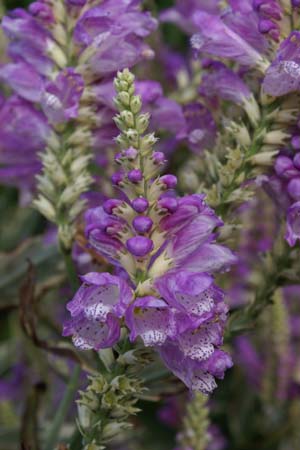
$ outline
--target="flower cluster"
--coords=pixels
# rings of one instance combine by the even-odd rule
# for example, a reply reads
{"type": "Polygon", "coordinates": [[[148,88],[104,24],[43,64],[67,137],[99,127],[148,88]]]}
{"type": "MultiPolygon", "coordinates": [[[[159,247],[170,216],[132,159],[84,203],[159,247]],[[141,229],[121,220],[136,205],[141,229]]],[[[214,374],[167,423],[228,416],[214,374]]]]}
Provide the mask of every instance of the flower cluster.
{"type": "Polygon", "coordinates": [[[1,111],[2,118],[0,130],[5,150],[1,160],[3,174],[12,184],[25,185],[29,191],[35,186],[33,177],[41,168],[36,152],[45,149],[40,155],[43,171],[37,178],[39,195],[34,204],[47,218],[58,225],[60,240],[65,248],[70,248],[74,231],[74,221],[85,205],[80,195],[89,189],[92,179],[88,168],[93,155],[109,145],[115,132],[112,122],[113,112],[101,94],[112,79],[117,70],[134,65],[143,58],[151,58],[154,54],[144,40],[156,27],[156,21],[149,13],[141,11],[139,1],[122,1],[117,4],[111,0],[95,2],[91,5],[84,1],[51,0],[47,1],[37,1],[31,4],[28,11],[16,9],[3,18],[2,27],[9,40],[8,53],[12,61],[0,67],[0,78],[16,93],[13,97],[3,100],[1,111]],[[25,166],[18,164],[20,143],[25,138],[26,142],[21,151],[28,152],[25,166]],[[10,121],[11,103],[15,104],[19,115],[10,121]]]}
{"type": "Polygon", "coordinates": [[[216,285],[213,278],[213,272],[227,269],[235,261],[235,257],[229,249],[216,243],[214,230],[223,223],[205,203],[203,195],[194,195],[178,198],[175,193],[176,177],[170,174],[158,176],[164,161],[164,154],[151,150],[156,141],[154,134],[145,134],[149,121],[149,114],[140,114],[142,104],[139,96],[135,95],[134,76],[126,69],[114,80],[117,92],[116,104],[120,112],[115,120],[121,132],[117,140],[123,150],[115,156],[122,169],[113,175],[112,180],[120,194],[119,198],[107,200],[104,205],[86,212],[86,232],[90,245],[113,264],[118,275],[90,273],[82,278],[83,284],[67,307],[73,317],[65,324],[64,335],[73,335],[74,344],[83,349],[110,347],[119,341],[121,325],[128,328],[131,342],[140,337],[146,346],[155,347],[168,367],[190,388],[208,393],[216,387],[214,377],[222,378],[226,368],[232,364],[229,356],[220,349],[227,310],[223,292],[216,285]]]}

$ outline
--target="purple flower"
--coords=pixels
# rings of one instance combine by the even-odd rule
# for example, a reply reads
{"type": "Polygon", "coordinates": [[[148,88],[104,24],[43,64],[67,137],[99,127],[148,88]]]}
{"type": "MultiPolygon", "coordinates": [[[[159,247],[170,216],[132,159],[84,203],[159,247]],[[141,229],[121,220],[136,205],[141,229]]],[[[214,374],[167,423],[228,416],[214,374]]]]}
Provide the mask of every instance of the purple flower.
{"type": "Polygon", "coordinates": [[[86,318],[88,319],[95,318],[93,319],[105,320],[108,314],[110,313],[117,317],[122,317],[126,309],[132,298],[132,291],[128,286],[121,278],[113,276],[107,273],[101,273],[92,272],[81,277],[83,284],[77,292],[72,301],[68,303],[67,309],[68,309],[73,317],[83,313],[86,318]]]}
{"type": "Polygon", "coordinates": [[[75,28],[75,40],[86,45],[90,45],[100,34],[109,31],[120,37],[131,33],[137,36],[144,38],[154,31],[157,25],[157,21],[147,12],[144,13],[139,10],[139,2],[133,1],[126,2],[122,1],[116,3],[114,0],[109,0],[100,5],[90,9],[82,15],[75,28]]]}
{"type": "Polygon", "coordinates": [[[263,65],[263,59],[260,53],[238,34],[229,27],[219,17],[200,11],[194,14],[194,21],[200,31],[193,35],[191,40],[192,46],[195,50],[216,56],[231,59],[243,65],[246,65],[251,67],[255,66],[259,67],[263,65]]]}
{"type": "Polygon", "coordinates": [[[161,295],[170,306],[191,315],[195,315],[195,321],[197,318],[197,323],[200,323],[212,318],[215,314],[215,305],[223,300],[223,293],[214,285],[212,276],[206,273],[190,272],[182,270],[169,273],[156,281],[156,286],[161,295]]]}
{"type": "Polygon", "coordinates": [[[285,237],[290,246],[294,246],[296,243],[299,238],[300,240],[300,203],[299,201],[291,205],[287,213],[287,226],[286,233],[285,237]]]}
{"type": "Polygon", "coordinates": [[[4,16],[2,22],[3,29],[9,40],[8,51],[9,54],[15,62],[22,61],[26,62],[32,66],[38,73],[45,75],[49,75],[53,67],[53,63],[47,54],[47,50],[52,44],[50,33],[35,18],[24,10],[20,9],[17,9],[10,12],[8,16],[4,16]]]}
{"type": "Polygon", "coordinates": [[[212,70],[204,75],[201,82],[200,91],[204,96],[214,96],[222,98],[224,100],[228,100],[237,104],[243,105],[248,101],[251,95],[251,92],[249,88],[237,74],[222,64],[216,63],[212,65],[212,70]]]}
{"type": "Polygon", "coordinates": [[[74,69],[66,69],[63,72],[59,73],[55,81],[47,83],[42,97],[41,104],[44,112],[51,123],[55,124],[64,122],[77,117],[80,99],[84,89],[84,83],[81,75],[75,73],[74,69]]]}
{"type": "Polygon", "coordinates": [[[25,188],[26,190],[34,188],[34,177],[40,169],[40,163],[37,157],[37,152],[44,149],[50,130],[45,117],[43,113],[34,108],[30,103],[16,96],[6,99],[0,109],[0,171],[1,181],[10,184],[25,188]]]}
{"type": "Polygon", "coordinates": [[[117,256],[119,251],[123,250],[124,246],[117,237],[117,233],[123,229],[124,223],[114,215],[106,213],[102,207],[97,207],[87,211],[85,215],[86,225],[86,235],[91,246],[107,259],[117,265],[118,265],[118,261],[117,256]]]}
{"type": "Polygon", "coordinates": [[[4,81],[21,97],[32,102],[39,102],[41,98],[42,90],[43,92],[43,81],[41,77],[35,70],[32,66],[23,62],[17,62],[19,63],[14,63],[2,65],[0,69],[0,78],[4,81]]]}
{"type": "Polygon", "coordinates": [[[253,1],[243,0],[231,0],[230,3],[231,8],[228,8],[222,15],[222,19],[227,26],[240,36],[252,47],[262,54],[266,53],[269,47],[268,41],[259,29],[259,17],[257,13],[253,8],[253,1]]]}
{"type": "Polygon", "coordinates": [[[281,44],[272,63],[268,69],[263,82],[263,88],[268,95],[279,96],[298,90],[300,85],[300,58],[299,54],[300,38],[300,32],[294,30],[281,44]]]}
{"type": "MultiPolygon", "coordinates": [[[[211,393],[216,387],[216,383],[213,375],[208,370],[209,360],[203,362],[190,358],[183,353],[175,343],[170,341],[160,347],[160,354],[167,367],[192,390],[199,390],[204,393],[207,394],[211,393]]],[[[227,354],[218,356],[222,358],[218,362],[219,369],[213,372],[223,375],[224,371],[232,366],[232,363],[227,354]]],[[[209,337],[205,338],[209,341],[209,337]]]]}
{"type": "Polygon", "coordinates": [[[175,3],[175,7],[164,10],[160,15],[160,20],[163,22],[170,22],[174,23],[182,29],[188,34],[193,33],[197,31],[193,19],[194,14],[199,10],[204,11],[211,14],[217,14],[220,12],[218,0],[177,0],[175,3]]]}
{"type": "Polygon", "coordinates": [[[213,148],[216,138],[217,131],[215,122],[212,115],[208,109],[203,105],[199,103],[191,103],[184,106],[183,111],[186,123],[186,134],[189,148],[197,154],[204,150],[213,148]]]}
{"type": "Polygon", "coordinates": [[[141,337],[146,347],[147,346],[159,346],[165,343],[168,337],[175,337],[177,329],[173,312],[164,301],[155,297],[144,297],[142,298],[137,298],[133,304],[128,309],[126,313],[126,323],[130,330],[130,340],[133,341],[139,336],[141,337]]]}
{"type": "Polygon", "coordinates": [[[112,346],[118,341],[120,333],[120,327],[119,320],[123,315],[128,305],[132,299],[133,294],[131,289],[123,279],[106,273],[90,273],[82,277],[83,284],[77,292],[72,301],[68,303],[67,307],[71,314],[71,318],[64,325],[64,336],[73,335],[73,344],[82,349],[98,349],[112,346]]]}
{"type": "MultiPolygon", "coordinates": [[[[134,141],[117,155],[117,161],[122,164],[122,169],[114,177],[114,181],[123,195],[123,201],[110,200],[102,207],[90,209],[86,214],[86,235],[91,246],[113,264],[119,274],[127,274],[128,283],[119,277],[105,275],[102,281],[101,275],[89,274],[90,280],[83,278],[84,283],[68,307],[77,322],[66,325],[65,333],[72,334],[76,346],[100,348],[117,339],[117,326],[112,325],[113,337],[107,334],[106,320],[122,319],[126,324],[131,342],[140,337],[145,346],[157,348],[167,366],[191,389],[198,389],[209,394],[216,385],[214,377],[222,378],[226,369],[232,365],[230,357],[220,350],[228,308],[224,301],[224,294],[214,283],[213,272],[226,269],[237,260],[230,250],[216,243],[215,229],[223,223],[206,204],[203,195],[192,195],[177,199],[174,192],[178,180],[173,174],[158,175],[165,156],[151,150],[156,140],[153,134],[140,135],[140,140],[148,145],[146,154],[141,153],[140,145],[134,141]],[[96,326],[97,319],[101,324],[101,332],[96,326]],[[91,329],[93,333],[96,327],[95,340],[90,334],[91,329]]],[[[134,90],[131,74],[126,70],[119,74],[115,82],[118,92],[128,89],[134,90]],[[122,84],[123,76],[126,83],[122,84]]],[[[117,123],[123,120],[125,110],[122,105],[121,114],[117,116],[117,123]]],[[[117,95],[116,105],[120,102],[128,97],[117,95]]],[[[149,117],[142,114],[136,116],[136,121],[149,117]]],[[[129,136],[138,131],[130,127],[129,136]]],[[[132,112],[129,108],[126,115],[130,119],[132,112]]],[[[125,120],[120,127],[123,131],[126,124],[125,120]]]]}
{"type": "Polygon", "coordinates": [[[104,76],[108,75],[126,67],[130,67],[145,57],[152,57],[153,53],[149,47],[143,43],[143,39],[156,29],[157,24],[156,20],[148,13],[141,12],[139,8],[139,2],[132,1],[128,2],[117,2],[109,0],[100,5],[90,9],[81,16],[75,27],[74,36],[75,41],[84,47],[91,46],[95,49],[94,54],[90,59],[88,63],[94,73],[104,76]]]}
{"type": "Polygon", "coordinates": [[[70,319],[64,323],[63,336],[67,336],[72,335],[72,339],[75,346],[82,350],[88,350],[93,349],[98,350],[102,348],[107,348],[111,347],[118,342],[120,335],[120,327],[119,322],[113,315],[108,315],[105,321],[101,321],[97,319],[88,319],[82,314],[74,317],[75,318],[70,319]]]}

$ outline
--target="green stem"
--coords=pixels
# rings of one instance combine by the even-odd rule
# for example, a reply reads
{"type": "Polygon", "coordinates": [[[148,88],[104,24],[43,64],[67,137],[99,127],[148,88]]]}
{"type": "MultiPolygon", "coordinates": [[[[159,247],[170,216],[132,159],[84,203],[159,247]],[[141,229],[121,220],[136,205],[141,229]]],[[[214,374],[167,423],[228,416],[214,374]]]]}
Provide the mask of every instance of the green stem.
{"type": "Polygon", "coordinates": [[[220,215],[224,221],[227,214],[230,209],[231,204],[227,202],[231,194],[239,187],[239,183],[237,181],[242,173],[246,174],[245,175],[245,180],[249,180],[252,176],[254,167],[250,160],[251,157],[259,153],[261,148],[263,144],[263,135],[264,131],[267,132],[272,124],[272,120],[269,116],[278,106],[278,102],[274,102],[271,106],[265,107],[262,110],[261,124],[254,130],[250,146],[247,150],[244,156],[244,160],[240,168],[236,172],[230,184],[223,188],[220,204],[215,208],[218,215],[220,215]]]}
{"type": "Polygon", "coordinates": [[[263,284],[256,289],[255,297],[253,303],[234,312],[232,314],[229,320],[228,327],[226,332],[225,339],[229,340],[236,335],[244,333],[254,328],[257,319],[265,308],[272,303],[274,294],[276,290],[281,284],[281,278],[282,270],[289,268],[290,263],[289,254],[289,249],[286,244],[280,256],[273,255],[274,266],[271,271],[266,271],[263,284]]]}
{"type": "Polygon", "coordinates": [[[74,293],[78,289],[80,285],[79,280],[77,274],[76,268],[73,261],[72,257],[71,250],[66,249],[62,244],[60,248],[64,259],[66,270],[70,284],[72,290],[74,293]]]}
{"type": "Polygon", "coordinates": [[[74,399],[75,394],[77,390],[81,370],[80,366],[76,366],[73,371],[73,373],[57,411],[46,441],[45,445],[44,450],[53,450],[58,441],[60,430],[63,424],[65,418],[74,399]]]}
{"type": "Polygon", "coordinates": [[[78,428],[76,428],[76,429],[71,437],[69,446],[70,450],[81,450],[82,448],[82,436],[78,428]]]}

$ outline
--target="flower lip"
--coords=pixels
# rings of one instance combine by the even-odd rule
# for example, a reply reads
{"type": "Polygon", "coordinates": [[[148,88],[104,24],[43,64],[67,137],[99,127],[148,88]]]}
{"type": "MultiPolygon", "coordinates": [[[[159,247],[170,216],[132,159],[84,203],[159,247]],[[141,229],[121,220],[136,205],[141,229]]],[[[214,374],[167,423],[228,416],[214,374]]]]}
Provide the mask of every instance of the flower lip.
{"type": "Polygon", "coordinates": [[[129,252],[133,255],[137,257],[143,257],[149,254],[153,249],[154,245],[152,240],[146,237],[141,236],[137,236],[135,237],[129,238],[126,243],[126,246],[129,252]]]}

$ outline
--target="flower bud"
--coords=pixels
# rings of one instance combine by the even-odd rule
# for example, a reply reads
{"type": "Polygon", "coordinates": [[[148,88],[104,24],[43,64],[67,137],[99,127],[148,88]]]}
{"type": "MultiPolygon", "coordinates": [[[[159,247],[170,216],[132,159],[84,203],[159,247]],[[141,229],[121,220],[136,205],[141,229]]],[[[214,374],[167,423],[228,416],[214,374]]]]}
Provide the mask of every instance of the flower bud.
{"type": "Polygon", "coordinates": [[[143,178],[143,175],[140,169],[132,169],[128,174],[128,178],[132,183],[136,183],[140,182],[143,178]]]}
{"type": "Polygon", "coordinates": [[[294,135],[291,140],[291,144],[294,150],[300,150],[300,136],[298,135],[294,135]]]}
{"type": "Polygon", "coordinates": [[[118,171],[116,172],[112,175],[111,180],[114,185],[120,185],[121,181],[122,182],[124,178],[124,172],[122,171],[118,171]]]}
{"type": "Polygon", "coordinates": [[[144,198],[142,197],[138,197],[131,202],[132,207],[136,212],[141,213],[145,212],[148,209],[149,205],[148,201],[144,198]]]}
{"type": "Polygon", "coordinates": [[[137,236],[131,238],[127,240],[126,245],[126,247],[131,254],[137,257],[143,257],[147,255],[152,251],[154,246],[152,240],[146,237],[141,236],[137,236]]]}
{"type": "Polygon", "coordinates": [[[143,134],[145,132],[149,125],[149,119],[150,115],[147,113],[139,116],[136,121],[136,128],[140,134],[143,134]]]}
{"type": "Polygon", "coordinates": [[[134,115],[140,112],[142,105],[141,97],[138,95],[134,95],[136,96],[133,96],[130,102],[130,108],[134,115]]]}
{"type": "Polygon", "coordinates": [[[153,160],[154,163],[158,165],[160,165],[164,163],[165,163],[166,159],[164,153],[162,152],[154,152],[152,156],[153,160]]]}
{"type": "Polygon", "coordinates": [[[153,133],[152,133],[145,135],[141,140],[141,149],[142,151],[146,151],[150,149],[154,146],[157,141],[157,139],[153,133]]]}
{"type": "Polygon", "coordinates": [[[293,178],[288,184],[287,188],[288,192],[292,198],[296,200],[300,200],[300,177],[296,178],[293,178]]]}
{"type": "Polygon", "coordinates": [[[103,207],[104,211],[108,214],[112,214],[114,209],[115,208],[119,206],[123,203],[121,200],[117,199],[109,199],[104,202],[103,207]]]}
{"type": "Polygon", "coordinates": [[[123,156],[121,152],[118,152],[114,157],[114,159],[116,163],[121,164],[122,162],[122,158],[123,156]]]}
{"type": "Polygon", "coordinates": [[[134,160],[136,157],[138,153],[138,152],[135,148],[131,147],[130,147],[126,150],[125,150],[124,154],[128,160],[134,160]]]}
{"type": "Polygon", "coordinates": [[[279,145],[279,146],[284,144],[290,137],[290,135],[281,130],[274,130],[267,133],[264,138],[264,143],[266,144],[279,145]]]}
{"type": "Polygon", "coordinates": [[[125,106],[129,106],[130,104],[130,97],[128,93],[124,91],[123,91],[118,94],[117,99],[118,100],[125,106]]]}
{"type": "Polygon", "coordinates": [[[134,117],[131,111],[130,111],[124,110],[126,111],[122,111],[120,115],[121,117],[121,118],[127,126],[127,127],[132,128],[133,128],[135,124],[134,119],[134,117]]]}
{"type": "Polygon", "coordinates": [[[174,197],[162,197],[158,202],[158,204],[159,208],[164,209],[172,213],[176,211],[178,206],[178,202],[176,198],[174,197]]]}
{"type": "Polygon", "coordinates": [[[137,146],[138,142],[139,136],[136,130],[134,129],[129,129],[124,133],[127,138],[129,142],[137,146]]]}
{"type": "Polygon", "coordinates": [[[173,189],[176,187],[177,183],[177,177],[173,175],[169,174],[168,174],[161,177],[160,176],[160,181],[165,185],[167,189],[173,189]]]}
{"type": "Polygon", "coordinates": [[[151,218],[147,216],[138,216],[134,218],[133,222],[133,226],[135,230],[139,233],[146,233],[150,231],[153,225],[153,222],[151,218]]]}
{"type": "Polygon", "coordinates": [[[128,67],[121,72],[118,72],[118,78],[127,82],[129,86],[130,85],[134,83],[135,77],[133,73],[129,71],[128,67]]]}
{"type": "Polygon", "coordinates": [[[295,167],[299,170],[300,170],[300,153],[298,153],[294,156],[293,161],[293,163],[295,167]]]}
{"type": "Polygon", "coordinates": [[[297,171],[295,171],[295,168],[293,162],[289,157],[284,156],[280,156],[276,159],[275,166],[275,171],[278,176],[285,178],[290,178],[293,176],[297,175],[297,171]]]}

